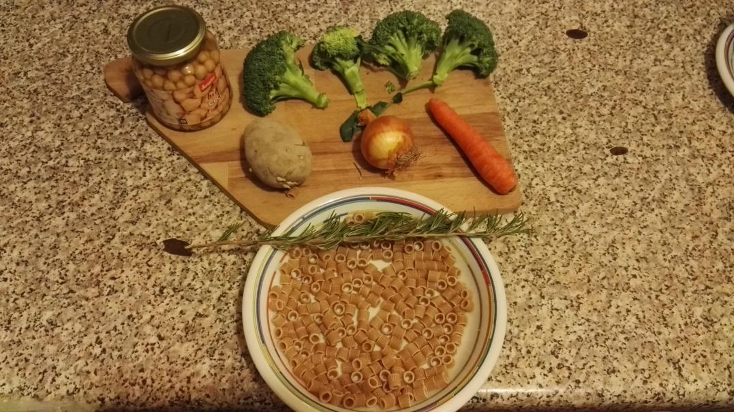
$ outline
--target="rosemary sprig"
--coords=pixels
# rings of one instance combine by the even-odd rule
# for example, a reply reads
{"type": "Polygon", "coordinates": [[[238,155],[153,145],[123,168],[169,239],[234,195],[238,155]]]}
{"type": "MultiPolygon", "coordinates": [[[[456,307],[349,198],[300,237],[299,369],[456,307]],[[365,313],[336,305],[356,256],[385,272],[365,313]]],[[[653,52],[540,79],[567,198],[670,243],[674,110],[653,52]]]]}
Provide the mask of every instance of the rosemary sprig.
{"type": "Polygon", "coordinates": [[[287,249],[297,245],[306,245],[321,249],[331,249],[342,243],[381,240],[399,240],[409,238],[436,238],[456,236],[489,239],[518,234],[527,234],[532,232],[528,220],[521,212],[517,213],[509,220],[504,222],[502,216],[486,214],[469,216],[465,213],[452,214],[441,209],[433,215],[417,218],[407,213],[391,212],[380,212],[372,218],[360,223],[350,223],[341,216],[333,214],[320,225],[308,225],[300,234],[295,234],[295,227],[282,235],[275,236],[268,232],[252,240],[226,240],[239,226],[231,226],[218,241],[210,243],[187,245],[186,250],[233,245],[243,246],[270,245],[280,249],[287,249]]]}
{"type": "Polygon", "coordinates": [[[229,240],[230,236],[236,232],[244,223],[243,221],[242,223],[230,225],[223,233],[217,241],[220,242],[229,240]]]}

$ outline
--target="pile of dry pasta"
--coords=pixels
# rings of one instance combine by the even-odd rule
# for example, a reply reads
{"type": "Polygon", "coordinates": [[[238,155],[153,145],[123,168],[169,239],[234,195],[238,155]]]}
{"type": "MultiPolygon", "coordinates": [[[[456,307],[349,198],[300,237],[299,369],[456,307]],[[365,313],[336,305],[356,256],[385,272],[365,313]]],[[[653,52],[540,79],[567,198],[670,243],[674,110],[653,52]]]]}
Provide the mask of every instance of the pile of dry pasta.
{"type": "Polygon", "coordinates": [[[299,247],[290,249],[279,269],[278,278],[280,284],[272,287],[268,296],[268,306],[278,349],[304,387],[321,401],[352,409],[377,406],[382,409],[403,408],[423,400],[448,384],[449,376],[467,321],[467,313],[473,310],[472,296],[466,286],[458,280],[460,274],[449,247],[436,240],[408,240],[404,241],[377,241],[340,246],[335,250],[315,250],[299,247]],[[381,270],[374,264],[377,260],[390,263],[381,270]]]}

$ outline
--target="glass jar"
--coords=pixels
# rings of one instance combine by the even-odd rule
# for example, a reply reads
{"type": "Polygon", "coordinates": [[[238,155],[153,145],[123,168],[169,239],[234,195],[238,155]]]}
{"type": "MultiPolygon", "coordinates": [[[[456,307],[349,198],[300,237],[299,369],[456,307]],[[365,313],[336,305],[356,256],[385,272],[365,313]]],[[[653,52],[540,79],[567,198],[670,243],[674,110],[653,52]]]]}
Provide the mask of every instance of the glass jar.
{"type": "Polygon", "coordinates": [[[149,10],[137,17],[128,30],[127,41],[133,56],[133,70],[147,96],[154,114],[159,121],[168,127],[179,130],[200,130],[219,122],[230,108],[232,97],[229,81],[223,65],[215,36],[208,30],[202,17],[195,10],[182,6],[164,6],[149,10]]]}

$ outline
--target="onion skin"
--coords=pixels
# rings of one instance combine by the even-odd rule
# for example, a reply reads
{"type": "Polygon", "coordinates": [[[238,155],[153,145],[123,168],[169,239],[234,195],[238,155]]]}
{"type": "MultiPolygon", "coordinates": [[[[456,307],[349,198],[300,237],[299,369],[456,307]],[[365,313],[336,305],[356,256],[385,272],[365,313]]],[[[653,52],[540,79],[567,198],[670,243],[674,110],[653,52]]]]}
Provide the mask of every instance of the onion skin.
{"type": "Polygon", "coordinates": [[[391,171],[407,166],[416,155],[413,134],[407,122],[394,116],[381,116],[370,120],[361,137],[361,152],[365,160],[374,167],[391,171]]]}

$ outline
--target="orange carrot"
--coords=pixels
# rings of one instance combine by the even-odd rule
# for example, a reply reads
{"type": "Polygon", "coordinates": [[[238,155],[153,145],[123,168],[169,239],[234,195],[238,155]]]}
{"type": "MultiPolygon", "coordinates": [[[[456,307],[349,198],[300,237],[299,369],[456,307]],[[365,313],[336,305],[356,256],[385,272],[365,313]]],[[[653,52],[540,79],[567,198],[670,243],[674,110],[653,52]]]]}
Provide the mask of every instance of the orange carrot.
{"type": "Polygon", "coordinates": [[[508,194],[517,184],[517,177],[509,162],[498,153],[495,148],[491,145],[445,102],[436,98],[431,98],[427,104],[427,108],[435,120],[450,136],[460,147],[484,181],[500,194],[508,194]]]}

